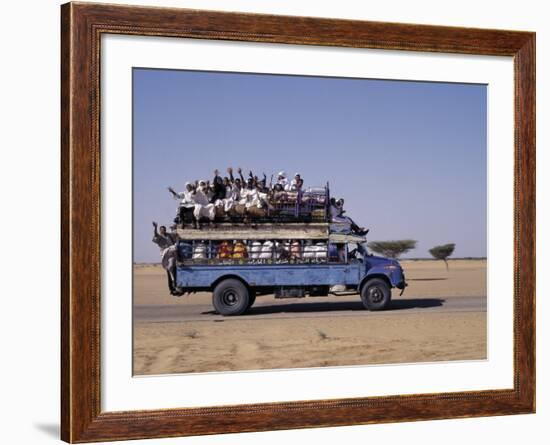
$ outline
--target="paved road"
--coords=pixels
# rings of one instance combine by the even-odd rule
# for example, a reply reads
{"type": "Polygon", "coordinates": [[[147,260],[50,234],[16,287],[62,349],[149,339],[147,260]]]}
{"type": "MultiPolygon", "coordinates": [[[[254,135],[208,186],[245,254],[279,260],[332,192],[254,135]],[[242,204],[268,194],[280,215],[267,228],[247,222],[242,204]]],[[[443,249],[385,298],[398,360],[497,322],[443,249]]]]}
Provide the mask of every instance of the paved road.
{"type": "Polygon", "coordinates": [[[190,299],[182,305],[174,305],[136,306],[134,310],[134,319],[138,322],[153,322],[158,323],[192,321],[217,322],[243,320],[282,319],[312,317],[351,317],[396,316],[411,313],[427,313],[434,312],[441,313],[464,312],[486,312],[486,297],[473,297],[469,296],[461,297],[417,298],[403,298],[395,297],[389,310],[377,312],[370,312],[364,309],[358,295],[337,297],[315,297],[299,299],[276,299],[272,296],[260,296],[248,313],[237,317],[224,317],[214,312],[211,302],[206,303],[204,297],[194,304],[192,295],[182,297],[190,299]]]}

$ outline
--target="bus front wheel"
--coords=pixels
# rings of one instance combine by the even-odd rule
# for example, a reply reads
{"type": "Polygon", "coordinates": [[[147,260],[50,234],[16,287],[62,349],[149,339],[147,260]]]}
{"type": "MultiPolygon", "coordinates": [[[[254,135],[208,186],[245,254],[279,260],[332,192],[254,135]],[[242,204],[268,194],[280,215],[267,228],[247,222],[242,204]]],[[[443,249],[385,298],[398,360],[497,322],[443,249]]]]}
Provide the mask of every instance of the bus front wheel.
{"type": "Polygon", "coordinates": [[[213,292],[212,300],[214,307],[218,313],[225,316],[236,315],[241,315],[248,309],[250,300],[249,290],[247,288],[242,282],[236,279],[226,279],[217,284],[213,292]]]}
{"type": "Polygon", "coordinates": [[[361,290],[361,299],[365,308],[371,311],[385,310],[389,306],[391,299],[391,290],[389,285],[384,280],[377,278],[373,278],[365,283],[361,290]]]}

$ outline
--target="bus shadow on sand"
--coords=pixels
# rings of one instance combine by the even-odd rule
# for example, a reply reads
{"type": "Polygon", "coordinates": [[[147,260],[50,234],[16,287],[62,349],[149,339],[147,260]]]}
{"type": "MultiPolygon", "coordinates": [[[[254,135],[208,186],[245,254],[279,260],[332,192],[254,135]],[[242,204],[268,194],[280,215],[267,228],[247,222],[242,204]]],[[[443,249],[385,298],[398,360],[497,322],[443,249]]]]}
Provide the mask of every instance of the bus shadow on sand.
{"type": "MultiPolygon", "coordinates": [[[[354,311],[366,311],[361,301],[353,302],[346,301],[346,302],[312,302],[282,304],[262,305],[252,307],[243,316],[249,316],[284,313],[300,313],[323,312],[354,311]]],[[[440,298],[420,298],[418,299],[393,299],[389,308],[385,312],[396,310],[432,308],[443,306],[445,300],[440,298]]]]}

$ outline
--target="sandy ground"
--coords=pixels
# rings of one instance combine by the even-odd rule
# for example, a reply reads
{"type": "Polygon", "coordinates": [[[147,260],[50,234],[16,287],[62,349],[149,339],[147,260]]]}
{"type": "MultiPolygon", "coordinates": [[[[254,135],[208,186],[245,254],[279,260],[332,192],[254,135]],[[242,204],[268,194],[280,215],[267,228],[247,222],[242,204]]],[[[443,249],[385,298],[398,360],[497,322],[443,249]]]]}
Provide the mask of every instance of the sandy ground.
{"type": "Polygon", "coordinates": [[[482,260],[449,260],[449,272],[442,261],[401,261],[409,284],[402,298],[394,289],[392,309],[384,312],[369,312],[363,309],[358,295],[341,297],[337,296],[278,301],[271,296],[259,296],[250,314],[238,317],[221,317],[212,311],[210,293],[199,293],[179,298],[173,297],[167,292],[165,272],[159,266],[139,265],[134,266],[134,375],[310,367],[482,359],[486,358],[486,262],[482,260]]]}

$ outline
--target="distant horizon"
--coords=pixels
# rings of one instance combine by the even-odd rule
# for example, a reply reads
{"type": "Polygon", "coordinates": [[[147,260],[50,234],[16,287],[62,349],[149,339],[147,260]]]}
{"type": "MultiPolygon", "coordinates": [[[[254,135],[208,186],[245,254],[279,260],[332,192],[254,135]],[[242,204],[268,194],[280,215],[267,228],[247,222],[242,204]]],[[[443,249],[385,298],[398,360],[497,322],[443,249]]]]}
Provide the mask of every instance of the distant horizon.
{"type": "Polygon", "coordinates": [[[284,169],[290,177],[300,171],[307,186],[330,183],[333,196],[346,198],[346,214],[370,230],[368,240],[417,239],[418,247],[400,259],[430,259],[426,251],[436,245],[456,243],[455,255],[449,259],[486,258],[487,164],[486,85],[385,80],[183,71],[133,69],[133,169],[134,263],[158,263],[160,249],[150,241],[153,233],[152,220],[170,227],[178,205],[165,189],[170,185],[181,191],[185,182],[212,178],[215,167],[225,176],[227,166],[242,167],[245,177],[250,169],[260,177],[264,171],[269,181],[271,174],[284,169]]]}

